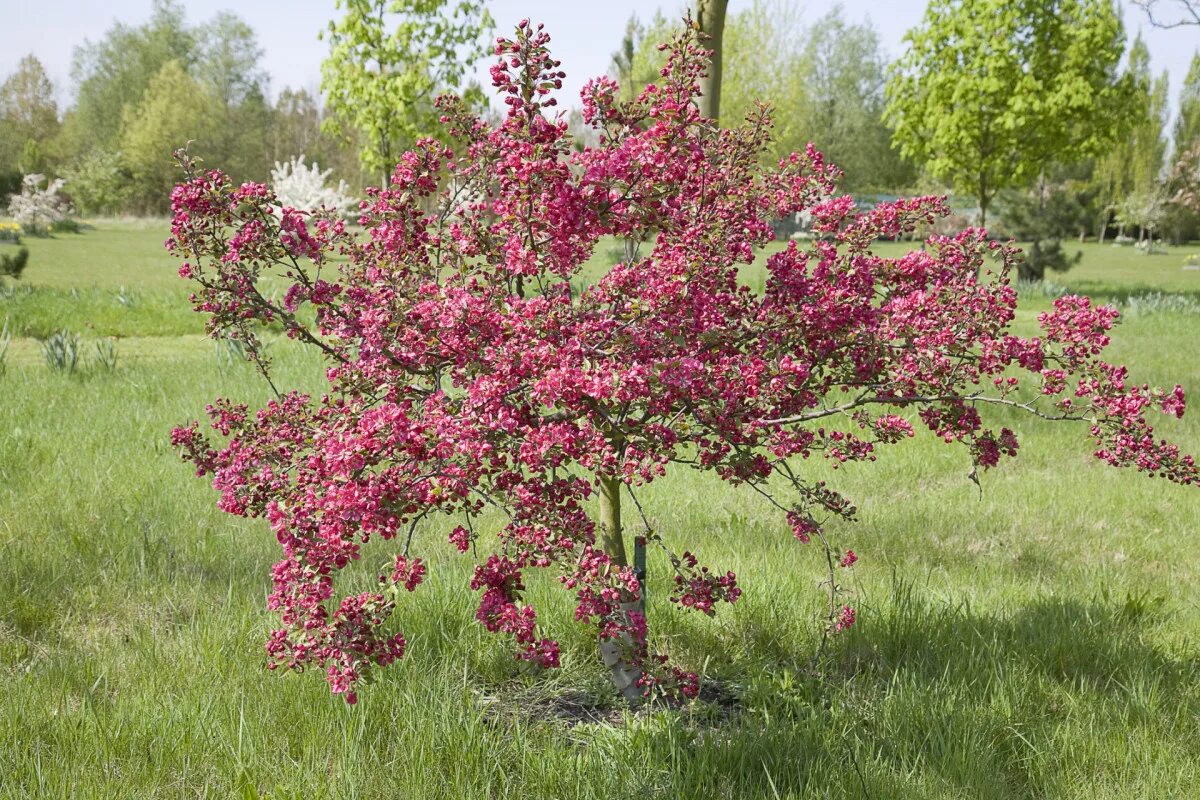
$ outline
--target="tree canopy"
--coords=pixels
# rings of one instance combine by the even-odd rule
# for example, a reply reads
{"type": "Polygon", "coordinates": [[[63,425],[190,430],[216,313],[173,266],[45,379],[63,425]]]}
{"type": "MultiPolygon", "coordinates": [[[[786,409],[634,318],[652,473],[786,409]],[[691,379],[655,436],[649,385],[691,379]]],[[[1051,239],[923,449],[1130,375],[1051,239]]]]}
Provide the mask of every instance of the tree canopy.
{"type": "Polygon", "coordinates": [[[923,165],[936,178],[949,182],[955,190],[974,197],[985,225],[988,207],[997,193],[1008,186],[1023,186],[1055,162],[1068,163],[1102,151],[1117,135],[1128,93],[1116,70],[1125,46],[1122,25],[1111,0],[975,0],[965,3],[952,0],[931,0],[922,23],[904,37],[910,47],[894,65],[887,87],[886,119],[903,154],[923,165]]]}
{"type": "Polygon", "coordinates": [[[460,88],[468,71],[483,52],[484,39],[493,24],[481,0],[357,0],[336,0],[341,17],[331,22],[326,33],[331,51],[322,66],[322,87],[330,113],[325,125],[334,132],[344,134],[354,128],[360,135],[360,161],[367,172],[386,176],[400,153],[420,136],[438,134],[437,115],[433,102],[438,94],[460,88]]]}
{"type": "Polygon", "coordinates": [[[42,64],[33,54],[22,57],[15,72],[0,85],[0,169],[20,166],[23,172],[37,172],[41,168],[39,164],[22,163],[30,143],[48,143],[57,133],[60,122],[52,83],[42,64]]]}

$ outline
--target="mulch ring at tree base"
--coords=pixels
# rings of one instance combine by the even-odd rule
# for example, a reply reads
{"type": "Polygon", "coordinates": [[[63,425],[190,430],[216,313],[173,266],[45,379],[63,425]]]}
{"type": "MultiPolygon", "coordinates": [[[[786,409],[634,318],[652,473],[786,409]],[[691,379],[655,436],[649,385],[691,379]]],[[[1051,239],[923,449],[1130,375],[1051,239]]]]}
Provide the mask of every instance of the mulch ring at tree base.
{"type": "Polygon", "coordinates": [[[569,728],[585,725],[624,727],[630,721],[648,717],[666,711],[675,712],[700,728],[720,728],[742,712],[741,700],[728,684],[711,679],[701,682],[700,695],[694,700],[682,702],[662,697],[647,701],[634,709],[623,704],[616,695],[608,697],[573,689],[563,689],[556,692],[534,691],[522,686],[500,686],[490,693],[477,693],[476,702],[486,721],[499,725],[515,722],[557,724],[569,728]]]}

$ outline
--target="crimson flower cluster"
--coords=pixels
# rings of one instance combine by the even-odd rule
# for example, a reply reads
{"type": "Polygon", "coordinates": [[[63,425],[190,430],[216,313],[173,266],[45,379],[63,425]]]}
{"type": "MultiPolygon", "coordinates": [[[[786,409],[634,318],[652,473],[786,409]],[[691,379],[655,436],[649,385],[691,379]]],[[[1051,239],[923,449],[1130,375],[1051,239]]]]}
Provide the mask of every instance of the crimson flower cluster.
{"type": "MultiPolygon", "coordinates": [[[[452,97],[438,100],[451,145],[423,139],[398,162],[387,187],[369,191],[355,230],[330,214],[276,208],[271,189],[196,170],[173,192],[172,248],[212,335],[240,339],[269,381],[272,373],[255,332],[266,324],[322,352],[329,389],[320,398],[286,390],[257,410],[223,399],[208,408],[215,439],[195,422],[175,430],[171,440],[220,493],[219,506],[231,514],[266,518],[283,548],[269,603],[283,622],[267,644],[272,666],[324,668],[333,691],[353,703],[358,680],[404,656],[405,643],[392,618],[408,592],[418,591],[427,567],[408,553],[425,517],[445,514],[459,519],[448,543],[461,552],[486,549],[469,586],[479,593],[478,622],[514,640],[519,659],[557,667],[561,652],[524,593],[531,571],[548,570],[575,599],[575,619],[628,646],[644,685],[696,694],[695,676],[648,651],[645,615],[627,610],[643,589],[621,553],[607,552],[589,508],[599,485],[616,480],[630,492],[680,465],[705,470],[760,493],[799,542],[819,541],[828,562],[828,628],[837,632],[854,624],[855,609],[842,604],[834,566],[851,567],[858,555],[832,547],[826,522],[856,515],[847,498],[794,467],[803,459],[867,463],[923,425],[985,469],[1018,452],[1015,433],[986,427],[982,412],[999,404],[1050,418],[1087,420],[1100,459],[1187,484],[1197,481],[1195,461],[1153,435],[1147,412],[1183,413],[1182,392],[1139,386],[1101,356],[1117,313],[1081,297],[1061,297],[1041,319],[1042,336],[1026,339],[1011,332],[1017,298],[1008,278],[1017,253],[972,228],[894,259],[871,249],[947,212],[941,197],[899,200],[862,213],[835,189],[839,173],[811,148],[764,167],[771,118],[763,106],[737,127],[719,128],[698,116],[695,100],[707,57],[690,28],[672,44],[661,81],[627,102],[606,77],[589,82],[582,94],[585,116],[598,144],[575,148],[563,117],[548,112],[563,75],[542,30],[523,21],[512,38],[497,40],[493,83],[508,107],[503,121],[491,126],[452,97]],[[738,273],[772,237],[771,220],[801,212],[814,216],[818,237],[807,247],[793,243],[765,260],[769,277],[761,294],[739,282],[738,273]],[[380,573],[378,590],[339,598],[336,581],[373,537],[395,543],[399,556],[380,573]],[[581,271],[606,236],[625,242],[628,257],[589,284],[581,271]]],[[[677,605],[709,615],[741,595],[736,576],[669,552],[667,535],[645,534],[670,553],[677,605]]]]}

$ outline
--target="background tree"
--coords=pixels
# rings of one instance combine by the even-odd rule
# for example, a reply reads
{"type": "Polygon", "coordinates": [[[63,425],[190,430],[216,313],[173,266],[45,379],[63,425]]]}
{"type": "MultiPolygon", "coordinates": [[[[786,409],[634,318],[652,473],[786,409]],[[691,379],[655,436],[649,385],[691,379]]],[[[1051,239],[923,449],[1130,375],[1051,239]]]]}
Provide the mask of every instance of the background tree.
{"type": "Polygon", "coordinates": [[[1172,135],[1172,152],[1167,194],[1172,200],[1168,207],[1165,226],[1171,240],[1180,243],[1200,237],[1200,209],[1178,201],[1185,187],[1186,177],[1189,173],[1189,153],[1200,152],[1200,52],[1194,54],[1180,92],[1177,105],[1178,113],[1172,135]]]}
{"type": "Polygon", "coordinates": [[[666,62],[666,55],[657,47],[660,43],[670,40],[683,24],[681,19],[668,18],[661,10],[657,10],[648,22],[643,22],[634,14],[627,20],[625,34],[613,54],[608,74],[619,83],[623,98],[631,99],[647,85],[660,81],[660,71],[666,62]],[[629,64],[624,63],[624,59],[629,59],[629,64]]]}
{"type": "Polygon", "coordinates": [[[206,88],[188,74],[179,62],[168,61],[150,81],[140,102],[126,111],[121,142],[122,156],[135,182],[130,200],[134,208],[141,213],[160,212],[168,207],[170,192],[177,176],[177,166],[170,156],[173,150],[192,140],[197,140],[201,151],[211,132],[214,116],[215,102],[208,96],[206,88]]]}
{"type": "Polygon", "coordinates": [[[68,191],[78,211],[83,214],[92,215],[101,214],[114,215],[128,209],[138,194],[135,179],[126,162],[118,153],[95,149],[76,157],[63,171],[68,191]]]}
{"type": "Polygon", "coordinates": [[[72,69],[77,98],[71,118],[72,131],[79,153],[94,148],[116,151],[121,136],[126,107],[138,103],[152,80],[169,61],[174,61],[186,72],[191,70],[195,62],[197,49],[196,35],[186,27],[184,7],[178,0],[153,0],[151,19],[143,26],[133,27],[118,23],[97,42],[87,41],[75,50],[72,69]]]}
{"type": "MultiPolygon", "coordinates": [[[[820,150],[846,173],[845,187],[852,191],[895,189],[912,185],[916,177],[914,168],[893,149],[891,132],[882,119],[885,106],[886,64],[876,31],[868,24],[850,24],[844,18],[839,5],[812,24],[804,40],[804,61],[807,71],[802,81],[808,96],[801,129],[820,150]]],[[[791,139],[789,150],[801,149],[803,142],[791,139]]]]}
{"type": "Polygon", "coordinates": [[[1178,113],[1173,131],[1174,152],[1178,154],[1186,151],[1193,144],[1200,140],[1200,50],[1194,54],[1181,87],[1178,102],[1178,113]]]}
{"type": "Polygon", "coordinates": [[[1194,215],[1200,215],[1200,142],[1197,142],[1188,150],[1179,155],[1173,167],[1170,184],[1174,193],[1172,199],[1173,204],[1179,205],[1194,215]]]}
{"type": "Polygon", "coordinates": [[[635,63],[638,53],[639,46],[644,38],[644,30],[635,13],[627,20],[625,33],[617,50],[612,53],[610,74],[620,84],[623,98],[630,101],[634,98],[638,85],[634,77],[635,63]]]}
{"type": "Polygon", "coordinates": [[[228,171],[238,180],[265,180],[272,162],[270,139],[272,111],[266,99],[269,78],[261,66],[263,51],[252,28],[231,12],[220,12],[211,20],[195,30],[196,61],[191,73],[205,89],[212,120],[208,140],[201,144],[210,159],[228,165],[228,171]]]}
{"type": "Polygon", "coordinates": [[[275,104],[272,131],[272,161],[283,161],[302,154],[319,161],[323,154],[320,150],[321,134],[321,115],[316,101],[305,89],[293,89],[289,87],[280,92],[275,104]]]}
{"type": "MultiPolygon", "coordinates": [[[[876,31],[867,23],[847,23],[839,7],[806,26],[798,5],[782,0],[754,0],[747,7],[727,15],[723,35],[721,113],[726,122],[734,125],[753,113],[757,102],[768,102],[773,108],[773,139],[765,158],[775,160],[812,142],[846,171],[845,188],[855,192],[894,190],[915,181],[915,169],[891,147],[891,132],[882,121],[886,64],[876,31]]],[[[656,45],[671,38],[680,25],[658,13],[647,25],[631,18],[626,39],[614,57],[611,73],[627,98],[638,87],[658,81],[664,57],[656,45]],[[630,43],[634,44],[632,59],[625,55],[630,43]]]]}
{"type": "Polygon", "coordinates": [[[1150,194],[1160,185],[1167,145],[1165,134],[1168,111],[1168,78],[1165,72],[1156,79],[1151,79],[1149,69],[1149,52],[1139,36],[1131,50],[1131,70],[1137,78],[1138,93],[1137,116],[1128,137],[1131,148],[1129,165],[1131,170],[1133,191],[1142,194],[1150,194]]]}
{"type": "Polygon", "coordinates": [[[13,74],[8,77],[0,87],[0,170],[12,170],[20,165],[23,172],[39,172],[42,165],[29,163],[27,149],[31,143],[36,146],[50,142],[57,134],[60,123],[53,85],[42,64],[33,54],[22,58],[13,74]]]}
{"type": "Polygon", "coordinates": [[[1149,50],[1139,35],[1131,46],[1123,78],[1127,98],[1123,108],[1125,134],[1110,144],[1097,160],[1094,179],[1101,208],[1099,240],[1103,241],[1110,220],[1115,219],[1119,226],[1118,233],[1122,235],[1128,222],[1136,216],[1128,209],[1153,207],[1146,200],[1158,191],[1166,145],[1163,134],[1167,109],[1167,79],[1165,74],[1156,81],[1150,75],[1149,50]],[[1141,197],[1135,204],[1127,202],[1135,194],[1141,197]],[[1122,208],[1126,209],[1125,213],[1117,213],[1122,208]]]}
{"type": "Polygon", "coordinates": [[[196,78],[208,87],[209,95],[223,112],[228,112],[256,95],[265,95],[269,79],[261,64],[264,53],[252,28],[232,12],[222,11],[195,32],[197,58],[194,73],[196,78]]]}
{"type": "Polygon", "coordinates": [[[1000,195],[1001,219],[1004,234],[1025,242],[1023,257],[1018,264],[1018,276],[1020,280],[1043,281],[1046,271],[1065,272],[1080,262],[1082,251],[1068,252],[1062,245],[1063,240],[1089,222],[1090,211],[1086,203],[1086,194],[1075,191],[1070,186],[1051,181],[1041,181],[1032,191],[1008,190],[1000,195]]]}
{"type": "MultiPolygon", "coordinates": [[[[721,108],[724,118],[731,126],[739,124],[755,112],[758,102],[768,102],[773,108],[773,145],[770,157],[776,159],[802,147],[812,136],[807,85],[812,75],[811,65],[805,59],[804,44],[807,34],[798,5],[782,0],[754,0],[749,6],[727,17],[723,34],[721,108]]],[[[671,30],[658,32],[661,41],[668,40],[671,30]]]]}
{"type": "Polygon", "coordinates": [[[337,0],[342,17],[328,25],[329,54],[322,66],[322,86],[329,114],[325,121],[328,130],[344,136],[350,128],[361,133],[360,158],[364,171],[381,176],[384,184],[400,153],[422,135],[439,133],[433,101],[438,94],[459,89],[467,72],[484,52],[483,41],[493,24],[481,0],[373,0],[337,0]],[[388,23],[394,19],[396,28],[388,34],[388,23]]]}
{"type": "Polygon", "coordinates": [[[905,35],[910,48],[894,65],[887,89],[886,117],[902,154],[923,165],[933,176],[975,199],[983,226],[993,197],[1005,187],[1026,185],[1055,162],[1068,164],[1101,150],[1117,136],[1124,93],[1115,71],[1124,48],[1122,26],[1111,0],[931,0],[922,24],[905,35]]]}

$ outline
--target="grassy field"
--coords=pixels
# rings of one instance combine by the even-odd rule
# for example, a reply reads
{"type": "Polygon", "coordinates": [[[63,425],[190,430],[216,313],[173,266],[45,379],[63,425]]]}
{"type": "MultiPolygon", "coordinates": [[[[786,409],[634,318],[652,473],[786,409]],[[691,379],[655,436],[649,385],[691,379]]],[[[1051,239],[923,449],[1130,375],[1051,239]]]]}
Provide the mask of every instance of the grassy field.
{"type": "MultiPolygon", "coordinates": [[[[1023,436],[1021,457],[986,475],[980,495],[961,455],[924,437],[889,450],[878,463],[832,472],[830,482],[858,502],[862,521],[834,532],[862,557],[850,578],[860,623],[835,642],[820,679],[809,671],[819,631],[818,551],[799,545],[755,494],[730,489],[711,476],[680,472],[644,491],[644,502],[663,535],[738,573],[746,595],[714,621],[670,611],[663,565],[651,561],[651,623],[655,640],[734,700],[577,725],[555,715],[570,703],[613,706],[587,631],[570,621],[570,597],[539,575],[529,588],[564,650],[564,669],[537,677],[518,671],[505,644],[473,621],[475,595],[465,589],[473,562],[445,545],[446,527],[423,529],[417,553],[432,562],[430,579],[398,615],[411,650],[351,707],[330,696],[320,674],[274,675],[263,669],[269,568],[279,550],[265,524],[234,519],[215,510],[215,495],[171,452],[166,433],[220,394],[258,401],[266,395],[247,364],[227,361],[200,333],[171,260],[160,252],[164,225],[110,223],[78,235],[30,241],[32,260],[22,287],[0,296],[0,315],[17,333],[0,386],[0,797],[491,798],[1157,798],[1194,796],[1200,779],[1200,565],[1196,557],[1200,492],[1104,467],[1090,457],[1085,430],[1014,416],[1006,422],[1023,436]],[[115,372],[85,361],[73,376],[46,368],[37,338],[65,325],[90,339],[118,336],[115,372]]],[[[1117,331],[1113,357],[1133,364],[1135,379],[1183,385],[1200,397],[1200,314],[1146,313],[1130,317],[1117,331]]],[[[1186,249],[1151,257],[1091,244],[1080,267],[1054,281],[1116,299],[1156,289],[1200,297],[1200,273],[1180,270],[1186,249]]],[[[272,346],[285,383],[316,388],[320,363],[280,342],[272,346]]],[[[1200,452],[1200,412],[1180,420],[1161,419],[1160,432],[1200,452]]],[[[1030,294],[1021,324],[1050,301],[1030,294]]],[[[387,556],[381,548],[365,556],[367,572],[387,556]]]]}

